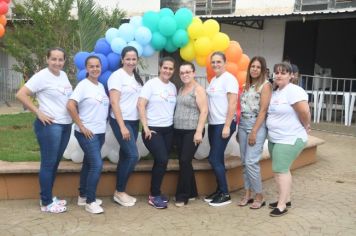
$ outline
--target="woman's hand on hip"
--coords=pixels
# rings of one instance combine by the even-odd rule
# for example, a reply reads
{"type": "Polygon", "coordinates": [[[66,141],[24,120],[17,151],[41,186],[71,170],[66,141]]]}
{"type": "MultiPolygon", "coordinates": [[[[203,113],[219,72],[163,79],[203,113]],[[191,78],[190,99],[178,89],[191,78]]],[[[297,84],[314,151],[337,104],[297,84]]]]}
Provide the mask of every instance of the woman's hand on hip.
{"type": "Polygon", "coordinates": [[[53,118],[46,115],[42,112],[38,110],[36,113],[37,117],[43,124],[45,127],[48,123],[48,125],[52,124],[54,119],[53,118]]]}

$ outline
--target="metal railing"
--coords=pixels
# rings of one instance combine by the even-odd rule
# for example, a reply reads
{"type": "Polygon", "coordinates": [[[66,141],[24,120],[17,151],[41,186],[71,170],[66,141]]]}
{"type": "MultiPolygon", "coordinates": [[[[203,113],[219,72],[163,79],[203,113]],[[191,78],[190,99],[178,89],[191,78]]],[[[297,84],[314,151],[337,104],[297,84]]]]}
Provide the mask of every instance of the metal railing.
{"type": "Polygon", "coordinates": [[[0,68],[0,103],[7,102],[11,102],[15,100],[15,95],[18,90],[23,83],[23,79],[22,74],[13,70],[11,70],[4,68],[0,68]]]}
{"type": "Polygon", "coordinates": [[[230,14],[234,12],[235,10],[235,1],[237,0],[195,0],[195,11],[196,15],[201,15],[220,14],[230,14]]]}
{"type": "Polygon", "coordinates": [[[314,123],[320,123],[324,122],[349,126],[356,124],[355,117],[353,114],[355,110],[356,88],[356,78],[338,78],[313,75],[315,76],[307,75],[301,75],[299,82],[300,86],[304,88],[309,95],[309,100],[312,111],[312,119],[314,123]]]}

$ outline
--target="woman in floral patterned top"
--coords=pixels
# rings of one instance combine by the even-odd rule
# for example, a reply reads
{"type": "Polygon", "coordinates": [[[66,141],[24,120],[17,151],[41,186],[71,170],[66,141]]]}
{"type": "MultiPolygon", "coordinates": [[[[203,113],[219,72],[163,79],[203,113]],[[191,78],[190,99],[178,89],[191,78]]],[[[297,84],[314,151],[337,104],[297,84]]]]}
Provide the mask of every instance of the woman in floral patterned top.
{"type": "Polygon", "coordinates": [[[266,67],[266,62],[264,58],[259,56],[252,58],[249,64],[245,87],[241,96],[241,118],[237,136],[240,145],[241,159],[244,169],[243,173],[244,181],[245,195],[238,204],[240,206],[246,206],[252,202],[251,209],[258,209],[264,206],[265,203],[262,192],[262,185],[259,161],[262,155],[263,147],[266,138],[267,132],[265,121],[269,103],[271,98],[272,87],[269,81],[265,79],[266,67]],[[256,195],[253,197],[253,192],[256,195]]]}

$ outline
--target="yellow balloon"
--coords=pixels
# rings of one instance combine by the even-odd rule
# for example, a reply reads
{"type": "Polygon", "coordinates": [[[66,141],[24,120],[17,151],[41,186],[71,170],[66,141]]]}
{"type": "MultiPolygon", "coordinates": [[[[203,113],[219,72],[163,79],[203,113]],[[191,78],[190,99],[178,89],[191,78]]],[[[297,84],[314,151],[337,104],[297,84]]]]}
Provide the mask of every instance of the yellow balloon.
{"type": "Polygon", "coordinates": [[[199,66],[205,67],[206,65],[206,56],[196,56],[196,61],[199,66]]]}
{"type": "Polygon", "coordinates": [[[224,33],[218,32],[212,39],[212,47],[213,51],[224,51],[229,47],[230,39],[228,35],[224,33]]]}
{"type": "Polygon", "coordinates": [[[195,16],[195,18],[194,16],[191,23],[197,22],[198,23],[203,23],[201,19],[199,17],[195,16]]]}
{"type": "Polygon", "coordinates": [[[211,40],[207,37],[200,37],[194,42],[195,53],[200,56],[207,56],[212,50],[212,45],[211,40]]]}
{"type": "Polygon", "coordinates": [[[193,61],[195,57],[194,41],[193,43],[193,41],[189,41],[189,43],[187,45],[180,49],[180,56],[186,61],[193,61]]]}
{"type": "Polygon", "coordinates": [[[195,22],[191,24],[188,27],[188,34],[191,39],[196,39],[202,35],[203,31],[203,24],[198,22],[195,22]]]}
{"type": "Polygon", "coordinates": [[[220,27],[219,23],[216,20],[210,19],[203,23],[203,35],[211,38],[220,31],[220,27]]]}

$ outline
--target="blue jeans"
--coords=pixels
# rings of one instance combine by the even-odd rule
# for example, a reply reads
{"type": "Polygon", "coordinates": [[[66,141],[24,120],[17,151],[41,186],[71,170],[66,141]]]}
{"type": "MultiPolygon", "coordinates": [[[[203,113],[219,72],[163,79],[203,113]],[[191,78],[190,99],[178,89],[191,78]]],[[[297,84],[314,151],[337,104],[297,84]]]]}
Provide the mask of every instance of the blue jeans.
{"type": "Polygon", "coordinates": [[[236,124],[233,120],[230,127],[230,134],[228,138],[222,138],[222,131],[225,124],[213,125],[208,125],[208,136],[209,140],[210,148],[208,159],[215,173],[217,182],[217,190],[225,194],[229,194],[225,172],[224,153],[229,140],[232,135],[236,129],[236,124]]]}
{"type": "Polygon", "coordinates": [[[267,134],[267,130],[266,126],[264,122],[259,129],[256,135],[256,143],[252,146],[249,145],[248,142],[249,135],[256,121],[256,118],[250,118],[248,119],[242,118],[239,125],[238,130],[238,137],[240,148],[240,155],[243,166],[244,188],[247,190],[251,189],[256,193],[262,193],[262,183],[260,170],[260,166],[259,162],[261,158],[263,150],[263,146],[266,139],[267,134]]]}
{"type": "Polygon", "coordinates": [[[79,195],[82,197],[86,197],[86,203],[96,202],[96,193],[97,185],[99,181],[102,169],[103,163],[101,155],[101,148],[104,143],[105,139],[105,133],[99,134],[94,134],[93,138],[88,139],[81,133],[75,130],[75,135],[84,153],[84,157],[82,167],[80,174],[80,180],[79,195]]]}
{"type": "Polygon", "coordinates": [[[160,188],[163,180],[164,174],[165,174],[168,162],[169,154],[172,145],[173,137],[173,125],[168,127],[149,127],[149,129],[156,132],[152,134],[151,140],[145,139],[144,131],[142,134],[142,138],[144,143],[146,147],[152,154],[154,159],[154,163],[152,168],[151,189],[151,196],[160,196],[161,194],[160,188]]]}
{"type": "Polygon", "coordinates": [[[36,135],[40,148],[41,159],[39,177],[40,187],[41,191],[40,193],[42,205],[46,206],[52,203],[52,191],[59,163],[61,159],[69,141],[71,130],[71,124],[58,124],[44,125],[40,120],[36,119],[34,123],[34,131],[36,135]]]}
{"type": "Polygon", "coordinates": [[[112,128],[114,134],[116,138],[120,145],[119,161],[117,167],[117,171],[116,176],[117,180],[116,185],[116,190],[119,192],[125,192],[126,186],[130,175],[134,169],[139,157],[138,149],[136,143],[137,138],[138,134],[139,121],[124,121],[126,127],[130,133],[130,140],[124,140],[121,133],[120,128],[116,120],[110,117],[110,124],[112,128]]]}

